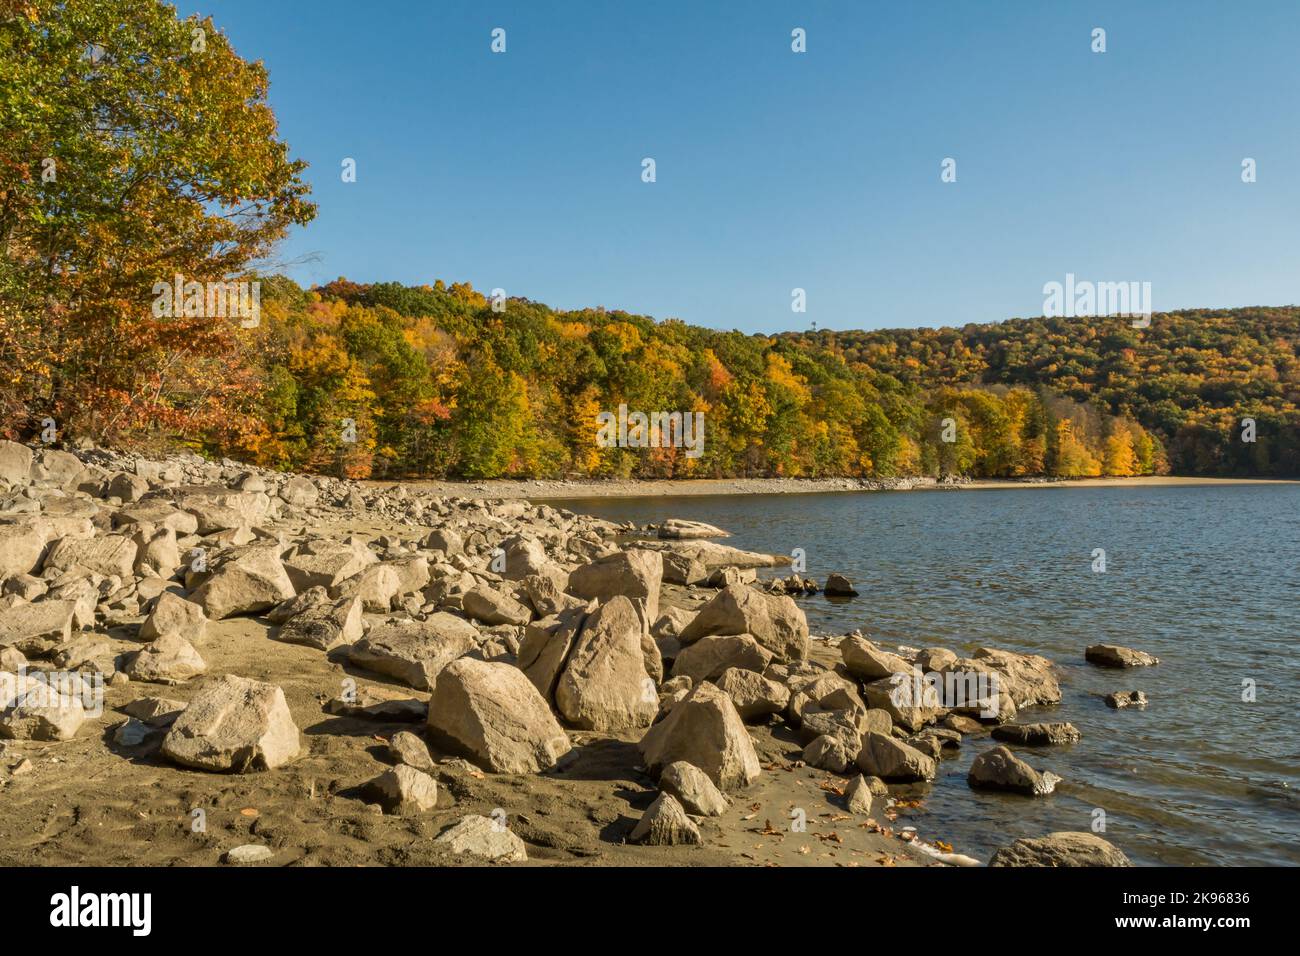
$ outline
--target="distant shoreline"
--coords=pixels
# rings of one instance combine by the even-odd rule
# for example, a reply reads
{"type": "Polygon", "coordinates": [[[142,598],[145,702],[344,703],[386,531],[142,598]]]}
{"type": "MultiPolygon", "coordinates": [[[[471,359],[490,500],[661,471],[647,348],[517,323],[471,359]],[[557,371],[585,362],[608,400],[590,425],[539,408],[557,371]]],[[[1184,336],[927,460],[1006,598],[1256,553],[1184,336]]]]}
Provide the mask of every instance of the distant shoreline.
{"type": "Polygon", "coordinates": [[[1109,488],[1189,486],[1288,485],[1300,484],[1300,480],[1288,479],[1185,477],[1180,476],[1148,476],[1128,478],[1028,479],[987,479],[941,485],[932,479],[918,479],[893,486],[847,478],[807,479],[782,478],[561,480],[555,479],[452,481],[366,482],[379,487],[403,485],[449,496],[518,499],[571,499],[649,497],[678,497],[904,491],[951,491],[1062,488],[1109,488]]]}

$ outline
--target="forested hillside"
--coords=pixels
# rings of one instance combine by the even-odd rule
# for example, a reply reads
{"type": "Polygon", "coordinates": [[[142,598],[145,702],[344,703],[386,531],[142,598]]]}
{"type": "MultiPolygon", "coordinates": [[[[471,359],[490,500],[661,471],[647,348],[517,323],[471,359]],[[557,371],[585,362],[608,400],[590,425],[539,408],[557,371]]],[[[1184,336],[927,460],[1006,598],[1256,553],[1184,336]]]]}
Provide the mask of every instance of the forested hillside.
{"type": "Polygon", "coordinates": [[[263,281],[262,324],[237,336],[242,345],[223,362],[222,382],[202,381],[169,397],[166,416],[157,414],[158,389],[143,389],[139,411],[106,419],[89,408],[74,410],[69,424],[78,432],[115,428],[100,440],[162,444],[177,440],[263,464],[366,476],[632,475],[637,476],[1133,475],[1168,471],[1213,474],[1295,474],[1295,309],[1155,316],[1150,329],[1132,330],[1119,319],[1024,320],[962,329],[790,334],[773,338],[716,331],[614,311],[559,312],[517,297],[497,310],[468,284],[411,287],[338,281],[309,292],[277,276],[263,281]],[[705,454],[689,460],[680,449],[599,448],[595,416],[622,403],[631,409],[705,412],[705,454]],[[1241,442],[1237,423],[1246,414],[1257,418],[1258,441],[1241,442]],[[169,429],[168,422],[195,422],[195,429],[169,429]],[[222,403],[220,415],[200,406],[222,403]]]}

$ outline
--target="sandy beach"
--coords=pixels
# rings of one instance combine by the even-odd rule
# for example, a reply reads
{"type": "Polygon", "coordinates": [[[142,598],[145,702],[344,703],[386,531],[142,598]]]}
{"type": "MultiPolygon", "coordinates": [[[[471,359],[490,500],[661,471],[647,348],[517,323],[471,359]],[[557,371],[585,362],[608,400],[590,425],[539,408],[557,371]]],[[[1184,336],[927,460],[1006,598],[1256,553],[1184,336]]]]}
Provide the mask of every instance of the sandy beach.
{"type": "Polygon", "coordinates": [[[755,478],[656,480],[617,479],[586,480],[524,479],[519,480],[367,482],[361,483],[389,489],[401,483],[411,490],[426,491],[442,495],[518,499],[544,499],[786,494],[903,491],[961,491],[1069,488],[1124,488],[1158,486],[1213,486],[1299,483],[1293,480],[1165,476],[1147,476],[1128,478],[986,480],[940,483],[932,479],[904,479],[893,483],[844,478],[806,479],[780,478],[755,478]]]}

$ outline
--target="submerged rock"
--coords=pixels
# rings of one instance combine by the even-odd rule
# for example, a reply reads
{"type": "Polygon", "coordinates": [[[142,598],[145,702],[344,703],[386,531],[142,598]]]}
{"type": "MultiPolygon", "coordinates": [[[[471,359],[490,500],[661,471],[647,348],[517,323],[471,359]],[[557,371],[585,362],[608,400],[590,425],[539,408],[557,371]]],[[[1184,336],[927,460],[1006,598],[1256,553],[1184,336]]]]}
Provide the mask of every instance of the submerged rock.
{"type": "Polygon", "coordinates": [[[1128,867],[1132,864],[1121,851],[1104,839],[1092,833],[1067,831],[1052,833],[1040,838],[1023,838],[995,852],[988,865],[994,867],[1128,867]]]}

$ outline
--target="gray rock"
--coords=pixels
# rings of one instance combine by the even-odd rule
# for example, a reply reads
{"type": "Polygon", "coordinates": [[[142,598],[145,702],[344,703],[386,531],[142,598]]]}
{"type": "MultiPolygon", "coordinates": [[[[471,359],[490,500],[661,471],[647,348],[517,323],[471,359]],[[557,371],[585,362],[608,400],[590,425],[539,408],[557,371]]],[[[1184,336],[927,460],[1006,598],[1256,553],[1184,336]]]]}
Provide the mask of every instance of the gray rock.
{"type": "Polygon", "coordinates": [[[1038,772],[1017,757],[1007,747],[999,745],[979,755],[973,762],[968,775],[968,782],[973,788],[1011,791],[1031,796],[1046,795],[1052,793],[1061,777],[1049,772],[1038,772]]]}
{"type": "Polygon", "coordinates": [[[207,770],[242,773],[251,770],[270,770],[286,764],[299,754],[299,734],[281,689],[277,686],[228,674],[209,683],[200,690],[173,723],[163,743],[162,754],[181,765],[207,770]]]}
{"type": "Polygon", "coordinates": [[[1159,659],[1147,653],[1118,645],[1099,644],[1086,647],[1085,660],[1098,666],[1112,668],[1126,668],[1155,665],[1159,663],[1159,659]]]}
{"type": "Polygon", "coordinates": [[[992,738],[1018,744],[1034,746],[1062,745],[1076,742],[1081,739],[1081,733],[1069,722],[1044,722],[1020,725],[1004,725],[993,728],[992,738]]]}

